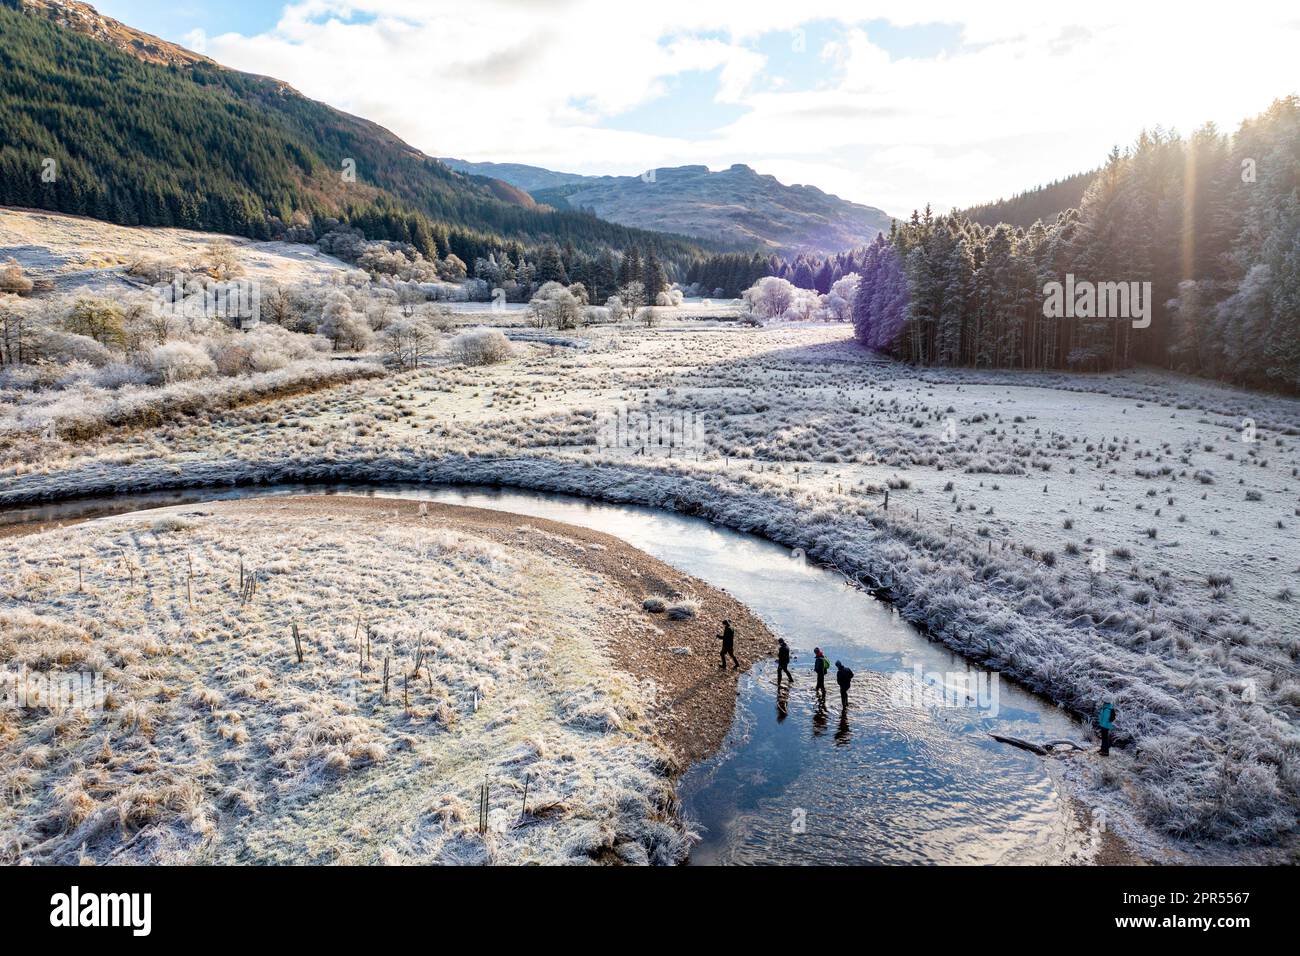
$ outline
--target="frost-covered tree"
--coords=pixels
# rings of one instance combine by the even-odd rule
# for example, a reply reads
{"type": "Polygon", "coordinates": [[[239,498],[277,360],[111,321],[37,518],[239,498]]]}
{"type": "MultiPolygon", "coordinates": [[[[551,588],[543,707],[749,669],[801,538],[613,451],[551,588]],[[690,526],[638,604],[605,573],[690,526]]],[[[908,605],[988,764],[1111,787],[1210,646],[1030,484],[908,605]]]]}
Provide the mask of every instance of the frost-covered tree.
{"type": "Polygon", "coordinates": [[[455,255],[450,253],[438,264],[437,270],[439,277],[445,280],[458,282],[466,279],[468,272],[465,262],[455,255]]]}
{"type": "Polygon", "coordinates": [[[909,293],[907,277],[903,270],[900,255],[892,244],[879,235],[867,250],[860,267],[860,279],[854,303],[852,319],[856,339],[867,347],[884,352],[893,352],[900,341],[909,311],[909,293]]]}
{"type": "Polygon", "coordinates": [[[173,341],[154,347],[149,354],[150,365],[160,381],[167,384],[214,376],[217,372],[216,364],[205,349],[198,345],[183,341],[173,341]]]}
{"type": "Polygon", "coordinates": [[[388,355],[392,356],[402,368],[414,369],[418,367],[423,358],[436,348],[439,338],[438,332],[425,317],[402,317],[388,326],[380,335],[380,345],[388,355]]]}
{"type": "Polygon", "coordinates": [[[835,281],[826,296],[825,307],[827,317],[832,321],[845,322],[851,321],[853,305],[860,279],[859,273],[851,272],[835,281]]]}
{"type": "Polygon", "coordinates": [[[0,268],[0,295],[9,294],[24,296],[32,292],[34,285],[33,281],[26,276],[21,266],[12,256],[0,268]]]}
{"type": "Polygon", "coordinates": [[[451,343],[451,353],[455,359],[466,365],[477,366],[497,363],[508,359],[512,351],[509,341],[500,330],[484,327],[477,327],[458,334],[451,343]]]}
{"type": "Polygon", "coordinates": [[[794,301],[797,289],[793,284],[784,279],[768,276],[760,279],[752,286],[744,292],[742,296],[750,312],[761,319],[773,319],[783,316],[794,301]]]}
{"type": "Polygon", "coordinates": [[[83,298],[78,300],[64,318],[63,325],[67,331],[89,337],[109,348],[123,348],[126,339],[125,312],[119,305],[106,299],[96,298],[83,298]]]}
{"type": "Polygon", "coordinates": [[[618,295],[613,295],[608,298],[606,302],[605,307],[610,320],[616,322],[621,321],[627,313],[627,309],[622,300],[618,295]]]}
{"type": "Polygon", "coordinates": [[[244,271],[239,255],[232,243],[225,239],[218,239],[209,244],[204,257],[203,268],[212,279],[219,281],[225,281],[242,275],[244,271]]]}
{"type": "Polygon", "coordinates": [[[581,318],[582,304],[569,288],[556,281],[550,281],[541,286],[530,301],[530,309],[539,327],[551,325],[558,329],[570,329],[576,327],[581,318]]]}
{"type": "Polygon", "coordinates": [[[621,303],[624,312],[634,316],[647,302],[646,289],[640,281],[635,280],[626,283],[620,287],[617,296],[621,303]]]}
{"type": "Polygon", "coordinates": [[[351,301],[346,294],[340,291],[334,291],[327,300],[316,332],[329,339],[335,349],[344,348],[352,350],[358,350],[369,346],[373,338],[372,328],[364,315],[356,312],[351,301]]]}

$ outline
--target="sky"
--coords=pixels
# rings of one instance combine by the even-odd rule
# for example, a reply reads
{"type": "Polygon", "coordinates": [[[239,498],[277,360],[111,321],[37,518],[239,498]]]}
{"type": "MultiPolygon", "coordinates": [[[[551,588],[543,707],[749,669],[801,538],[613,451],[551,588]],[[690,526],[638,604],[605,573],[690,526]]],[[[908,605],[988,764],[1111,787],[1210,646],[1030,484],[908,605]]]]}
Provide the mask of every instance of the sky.
{"type": "Polygon", "coordinates": [[[930,202],[937,212],[1003,197],[1101,164],[1110,148],[1131,143],[1144,127],[1189,132],[1210,120],[1229,131],[1282,95],[1300,92],[1300,8],[1292,3],[1174,3],[1104,0],[1082,3],[944,0],[657,0],[646,4],[606,0],[322,0],[282,3],[247,0],[100,0],[99,11],[239,69],[280,78],[310,97],[378,122],[429,155],[529,164],[586,174],[636,174],[658,167],[700,163],[718,170],[739,163],[902,216],[930,202]]]}

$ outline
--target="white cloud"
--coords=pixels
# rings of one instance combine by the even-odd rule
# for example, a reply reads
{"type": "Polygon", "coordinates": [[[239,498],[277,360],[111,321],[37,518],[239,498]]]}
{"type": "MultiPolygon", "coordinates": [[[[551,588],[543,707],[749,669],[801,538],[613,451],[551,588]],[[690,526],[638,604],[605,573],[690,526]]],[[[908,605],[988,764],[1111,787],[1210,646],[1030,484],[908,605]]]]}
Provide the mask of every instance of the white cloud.
{"type": "Polygon", "coordinates": [[[1254,4],[1240,10],[1190,3],[1175,7],[1103,0],[1060,13],[1040,3],[971,4],[957,0],[809,0],[805,2],[664,0],[644,5],[616,5],[592,0],[435,2],[410,0],[309,0],[287,6],[275,30],[253,38],[229,34],[207,39],[208,54],[231,66],[284,79],[308,95],[379,122],[429,154],[541,164],[566,171],[627,173],[688,162],[723,167],[737,161],[901,214],[930,200],[938,209],[990,199],[1099,164],[1111,145],[1130,142],[1142,127],[1160,124],[1186,131],[1209,119],[1228,127],[1297,88],[1292,64],[1300,30],[1290,4],[1254,4]],[[744,106],[749,112],[714,135],[691,142],[669,128],[629,132],[596,125],[662,94],[672,76],[695,70],[719,70],[718,103],[744,106]],[[748,45],[767,32],[796,30],[821,18],[849,24],[842,41],[806,52],[826,71],[825,89],[803,93],[765,75],[767,60],[748,45]],[[861,24],[878,18],[898,26],[960,23],[963,47],[929,59],[893,59],[861,24]]]}

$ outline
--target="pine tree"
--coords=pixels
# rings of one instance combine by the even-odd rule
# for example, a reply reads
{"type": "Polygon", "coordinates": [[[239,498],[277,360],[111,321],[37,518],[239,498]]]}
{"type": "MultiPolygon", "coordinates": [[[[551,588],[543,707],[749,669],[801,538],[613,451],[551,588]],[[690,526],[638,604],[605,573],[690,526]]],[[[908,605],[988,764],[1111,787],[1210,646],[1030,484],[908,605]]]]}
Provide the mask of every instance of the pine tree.
{"type": "Polygon", "coordinates": [[[667,289],[668,284],[665,272],[659,260],[652,249],[646,255],[643,273],[643,280],[648,300],[653,304],[659,294],[667,289]]]}
{"type": "Polygon", "coordinates": [[[546,243],[541,249],[538,258],[535,277],[537,282],[541,284],[552,281],[567,284],[569,280],[562,258],[560,248],[553,243],[546,243]]]}
{"type": "Polygon", "coordinates": [[[634,246],[627,249],[620,264],[618,276],[618,282],[621,287],[633,282],[643,282],[643,271],[638,250],[634,246]]]}

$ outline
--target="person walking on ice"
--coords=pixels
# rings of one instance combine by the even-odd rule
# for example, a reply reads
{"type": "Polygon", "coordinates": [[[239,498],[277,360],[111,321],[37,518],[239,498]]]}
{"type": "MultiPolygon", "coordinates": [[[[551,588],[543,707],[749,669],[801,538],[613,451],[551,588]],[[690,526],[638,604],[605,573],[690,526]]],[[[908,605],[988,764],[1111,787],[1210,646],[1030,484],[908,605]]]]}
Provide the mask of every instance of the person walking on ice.
{"type": "Polygon", "coordinates": [[[784,638],[778,638],[778,684],[781,684],[782,672],[793,683],[793,677],[789,667],[791,656],[790,649],[784,638]]]}
{"type": "Polygon", "coordinates": [[[720,669],[726,669],[727,658],[729,655],[733,663],[733,669],[738,669],[739,665],[734,653],[734,647],[735,633],[729,620],[723,619],[723,632],[715,636],[722,641],[720,654],[721,658],[720,669]]]}
{"type": "Polygon", "coordinates": [[[1103,703],[1098,713],[1097,721],[1101,737],[1101,746],[1099,752],[1100,756],[1108,756],[1110,748],[1111,734],[1115,719],[1117,715],[1117,710],[1113,703],[1108,701],[1103,703]]]}
{"type": "Polygon", "coordinates": [[[842,709],[847,710],[849,689],[851,681],[854,675],[850,669],[837,660],[835,664],[837,671],[837,681],[840,691],[842,705],[842,709]]]}
{"type": "Polygon", "coordinates": [[[816,688],[816,693],[819,697],[824,699],[826,690],[825,687],[825,675],[829,671],[830,665],[828,660],[823,653],[819,646],[814,651],[815,656],[814,661],[814,671],[817,679],[816,688]]]}

